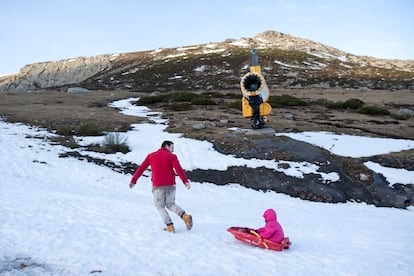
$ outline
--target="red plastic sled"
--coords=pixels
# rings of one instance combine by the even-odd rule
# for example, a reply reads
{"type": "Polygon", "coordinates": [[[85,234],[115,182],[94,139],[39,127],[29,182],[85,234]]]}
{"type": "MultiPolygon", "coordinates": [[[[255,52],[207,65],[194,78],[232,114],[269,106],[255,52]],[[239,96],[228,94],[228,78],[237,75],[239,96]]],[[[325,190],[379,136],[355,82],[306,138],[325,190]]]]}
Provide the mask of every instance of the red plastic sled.
{"type": "Polygon", "coordinates": [[[261,238],[259,234],[253,229],[248,228],[244,227],[231,227],[226,230],[235,236],[236,239],[241,241],[258,247],[276,251],[281,251],[285,249],[289,249],[291,243],[288,237],[286,237],[279,243],[274,242],[266,239],[261,238]]]}

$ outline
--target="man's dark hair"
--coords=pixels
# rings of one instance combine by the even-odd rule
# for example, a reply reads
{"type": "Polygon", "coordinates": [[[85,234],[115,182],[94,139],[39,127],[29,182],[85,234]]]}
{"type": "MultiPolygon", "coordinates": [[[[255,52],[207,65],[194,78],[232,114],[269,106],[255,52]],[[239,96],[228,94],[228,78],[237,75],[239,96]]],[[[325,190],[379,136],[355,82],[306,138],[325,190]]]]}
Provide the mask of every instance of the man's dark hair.
{"type": "Polygon", "coordinates": [[[174,144],[172,143],[174,142],[170,141],[167,140],[163,142],[161,146],[163,148],[167,146],[170,146],[174,144]]]}

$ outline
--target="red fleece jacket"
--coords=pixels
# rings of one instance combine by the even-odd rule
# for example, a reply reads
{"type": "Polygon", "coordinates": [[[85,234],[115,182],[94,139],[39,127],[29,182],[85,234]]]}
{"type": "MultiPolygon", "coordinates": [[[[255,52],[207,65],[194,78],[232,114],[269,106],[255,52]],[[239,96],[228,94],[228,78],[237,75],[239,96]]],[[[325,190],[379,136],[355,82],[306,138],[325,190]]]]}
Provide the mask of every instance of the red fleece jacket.
{"type": "Polygon", "coordinates": [[[152,153],[148,154],[142,163],[135,172],[131,181],[134,185],[138,179],[149,166],[151,166],[152,176],[152,180],[153,186],[172,186],[176,184],[175,179],[175,171],[184,183],[189,182],[180,164],[176,155],[172,153],[166,148],[162,148],[152,153]]]}

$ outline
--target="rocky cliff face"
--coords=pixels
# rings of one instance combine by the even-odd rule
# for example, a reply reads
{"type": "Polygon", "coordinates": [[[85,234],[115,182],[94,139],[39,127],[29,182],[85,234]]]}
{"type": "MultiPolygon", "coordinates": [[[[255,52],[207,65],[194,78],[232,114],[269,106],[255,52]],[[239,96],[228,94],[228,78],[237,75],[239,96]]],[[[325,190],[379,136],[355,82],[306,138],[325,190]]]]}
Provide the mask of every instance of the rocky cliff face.
{"type": "Polygon", "coordinates": [[[100,55],[102,56],[82,57],[70,59],[30,64],[23,67],[18,74],[13,75],[3,79],[0,84],[0,91],[29,91],[38,89],[42,89],[54,87],[60,87],[66,85],[74,85],[83,81],[104,70],[110,70],[112,61],[116,59],[117,55],[100,55]]]}
{"type": "Polygon", "coordinates": [[[58,88],[65,89],[69,86],[81,86],[89,89],[104,90],[130,89],[140,91],[169,90],[181,90],[238,89],[239,80],[250,64],[250,51],[254,48],[258,49],[260,65],[270,87],[279,88],[358,88],[399,90],[404,89],[414,89],[414,60],[388,60],[357,56],[345,52],[316,42],[273,31],[266,31],[251,38],[229,39],[223,42],[212,43],[142,52],[128,53],[117,55],[104,55],[92,57],[83,57],[58,61],[45,62],[27,65],[17,74],[0,79],[0,91],[30,91],[38,89],[58,88]]]}

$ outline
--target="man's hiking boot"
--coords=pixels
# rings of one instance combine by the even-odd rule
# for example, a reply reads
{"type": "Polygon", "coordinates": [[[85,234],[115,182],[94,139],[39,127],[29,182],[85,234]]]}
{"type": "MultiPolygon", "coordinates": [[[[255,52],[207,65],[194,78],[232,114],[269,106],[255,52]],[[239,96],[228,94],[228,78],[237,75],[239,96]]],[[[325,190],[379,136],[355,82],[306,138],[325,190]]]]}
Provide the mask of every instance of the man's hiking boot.
{"type": "Polygon", "coordinates": [[[164,230],[168,232],[175,233],[175,229],[173,224],[172,223],[168,225],[166,225],[168,226],[163,229],[164,230]]]}
{"type": "Polygon", "coordinates": [[[184,222],[186,226],[187,230],[191,230],[193,225],[192,218],[192,216],[191,215],[187,215],[185,212],[181,217],[184,222]]]}

